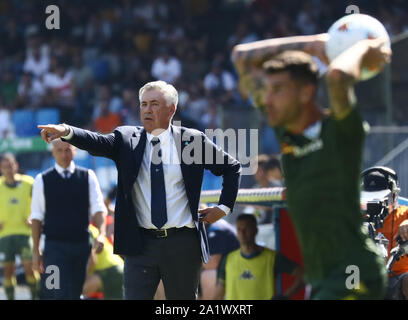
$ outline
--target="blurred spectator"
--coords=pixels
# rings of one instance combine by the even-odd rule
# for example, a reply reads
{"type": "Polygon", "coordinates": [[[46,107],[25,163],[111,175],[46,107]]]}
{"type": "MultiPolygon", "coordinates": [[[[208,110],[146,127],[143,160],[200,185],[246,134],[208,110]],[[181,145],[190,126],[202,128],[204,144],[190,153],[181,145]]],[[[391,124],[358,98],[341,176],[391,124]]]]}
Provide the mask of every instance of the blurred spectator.
{"type": "Polygon", "coordinates": [[[7,109],[1,104],[0,107],[0,139],[9,137],[11,134],[12,127],[11,126],[11,115],[9,110],[7,109]]]}
{"type": "Polygon", "coordinates": [[[266,38],[279,37],[285,37],[297,35],[295,30],[293,30],[293,24],[289,17],[288,17],[284,15],[278,15],[277,19],[274,25],[271,30],[264,34],[266,38]]]}
{"type": "Polygon", "coordinates": [[[317,28],[315,16],[313,10],[313,5],[309,2],[305,2],[300,12],[298,13],[297,18],[296,24],[297,26],[300,30],[301,34],[308,35],[315,34],[317,28]]]}
{"type": "Polygon", "coordinates": [[[222,67],[222,63],[219,61],[215,61],[212,65],[211,71],[205,76],[204,81],[204,87],[207,95],[212,97],[216,97],[223,103],[231,102],[233,98],[234,93],[233,91],[236,87],[236,82],[232,74],[228,71],[222,67]]]}
{"type": "Polygon", "coordinates": [[[23,66],[23,71],[27,73],[29,72],[33,74],[37,78],[41,80],[44,75],[48,72],[50,64],[50,60],[47,54],[41,48],[38,40],[34,40],[34,41],[29,52],[23,66]]]}
{"type": "Polygon", "coordinates": [[[202,117],[201,120],[202,124],[204,127],[204,129],[214,129],[221,128],[222,123],[222,119],[220,117],[218,113],[218,109],[223,107],[222,106],[218,104],[216,100],[212,98],[208,99],[209,103],[209,107],[206,112],[202,117]]]}
{"type": "Polygon", "coordinates": [[[202,85],[199,83],[191,83],[187,89],[189,93],[188,98],[185,104],[185,106],[181,105],[180,110],[184,117],[192,119],[201,119],[207,112],[209,108],[209,103],[207,98],[205,97],[202,85]]]}
{"type": "Polygon", "coordinates": [[[256,218],[252,215],[248,214],[240,214],[237,218],[236,222],[237,234],[240,245],[240,248],[231,252],[221,260],[218,272],[218,279],[217,288],[213,299],[240,300],[258,300],[283,299],[287,300],[303,286],[303,268],[280,253],[257,244],[255,240],[258,230],[256,218]],[[285,290],[281,296],[277,293],[276,281],[278,274],[286,273],[296,277],[291,286],[285,290]]]}
{"type": "Polygon", "coordinates": [[[17,92],[18,84],[16,80],[15,76],[11,70],[7,70],[1,75],[0,90],[0,96],[5,106],[9,108],[13,107],[15,100],[17,96],[17,92]]]}
{"type": "Polygon", "coordinates": [[[120,98],[112,95],[112,90],[110,85],[108,84],[102,84],[104,85],[100,85],[98,91],[97,95],[98,99],[96,105],[95,105],[92,118],[94,120],[100,116],[102,112],[102,108],[101,105],[102,101],[108,101],[109,109],[110,112],[115,113],[119,113],[122,105],[122,102],[120,98]]]}
{"type": "Polygon", "coordinates": [[[85,30],[85,34],[86,42],[89,46],[99,47],[106,43],[110,40],[112,33],[112,28],[111,24],[107,21],[101,19],[99,15],[96,13],[91,15],[85,30]]]}
{"type": "Polygon", "coordinates": [[[241,44],[259,40],[257,35],[253,32],[250,31],[246,22],[240,22],[237,27],[235,33],[230,36],[227,41],[229,50],[232,50],[232,46],[233,47],[238,44],[241,44]]]}
{"type": "Polygon", "coordinates": [[[134,9],[134,15],[135,19],[139,19],[150,29],[155,30],[159,29],[160,25],[159,23],[168,18],[168,8],[165,2],[161,2],[157,0],[151,0],[151,1],[136,5],[134,9]]]}
{"type": "Polygon", "coordinates": [[[257,160],[257,166],[258,164],[257,170],[254,176],[256,183],[253,188],[267,188],[271,187],[267,172],[268,171],[268,167],[269,157],[267,154],[259,154],[257,160]]]}
{"type": "Polygon", "coordinates": [[[172,84],[176,82],[178,78],[181,74],[181,63],[177,57],[171,56],[167,48],[161,46],[159,53],[157,57],[153,62],[151,70],[151,74],[154,78],[158,80],[162,80],[172,84]]]}
{"type": "Polygon", "coordinates": [[[196,47],[192,46],[187,49],[187,51],[182,66],[182,79],[188,83],[194,84],[196,82],[201,81],[204,77],[208,69],[208,60],[207,62],[204,56],[200,56],[199,52],[196,47]]]}
{"type": "Polygon", "coordinates": [[[257,171],[254,176],[256,183],[254,187],[256,188],[283,187],[283,176],[281,168],[280,161],[278,157],[274,155],[260,154],[257,159],[258,165],[257,171]]]}
{"type": "Polygon", "coordinates": [[[33,74],[29,72],[25,72],[22,76],[19,83],[18,88],[18,94],[17,98],[16,103],[17,108],[33,108],[35,109],[42,106],[45,92],[45,89],[41,81],[33,77],[33,74]]]}
{"type": "Polygon", "coordinates": [[[124,27],[128,27],[132,25],[134,22],[134,15],[133,11],[132,0],[122,0],[120,6],[116,7],[116,15],[118,20],[120,20],[124,27]]]}
{"type": "Polygon", "coordinates": [[[123,68],[122,72],[124,77],[124,81],[128,82],[129,81],[133,80],[134,76],[139,72],[142,63],[139,55],[137,51],[137,50],[132,49],[127,51],[122,55],[122,62],[123,68]]]}
{"type": "Polygon", "coordinates": [[[267,163],[266,172],[267,178],[271,187],[282,187],[283,185],[283,175],[280,162],[278,156],[270,155],[267,163]]]}
{"type": "Polygon", "coordinates": [[[100,114],[96,119],[94,123],[94,126],[95,130],[101,133],[108,133],[112,132],[115,128],[121,125],[121,121],[120,116],[116,113],[110,111],[109,106],[109,100],[105,99],[101,100],[99,105],[100,109],[100,114]]]}
{"type": "Polygon", "coordinates": [[[179,26],[174,24],[172,20],[167,22],[166,21],[160,30],[160,31],[158,35],[158,39],[160,43],[169,44],[167,45],[172,45],[176,44],[184,38],[184,30],[183,28],[179,26]]]}
{"type": "Polygon", "coordinates": [[[18,25],[15,18],[8,18],[5,24],[5,28],[2,34],[2,41],[5,45],[4,46],[4,51],[7,56],[14,57],[20,54],[24,40],[19,30],[18,25]]]}
{"type": "Polygon", "coordinates": [[[38,26],[36,25],[31,24],[31,25],[26,26],[24,33],[26,40],[26,57],[31,57],[38,48],[39,51],[41,56],[44,56],[49,57],[50,55],[50,50],[49,43],[45,42],[41,35],[40,35],[38,26]]]}
{"type": "Polygon", "coordinates": [[[215,294],[217,278],[217,270],[222,259],[224,256],[240,247],[236,232],[233,226],[224,219],[221,219],[212,224],[206,224],[206,229],[208,236],[210,251],[210,258],[207,264],[203,264],[203,269],[200,276],[200,300],[212,300],[215,294]]]}
{"type": "Polygon", "coordinates": [[[73,57],[72,78],[74,84],[77,89],[80,90],[86,87],[89,83],[93,81],[93,75],[92,70],[89,66],[84,64],[83,58],[81,54],[77,52],[73,57]]]}
{"type": "Polygon", "coordinates": [[[64,57],[60,57],[56,59],[56,65],[54,70],[46,74],[43,82],[47,93],[46,96],[46,101],[47,105],[57,107],[60,109],[61,115],[61,122],[69,122],[69,119],[73,116],[69,114],[71,114],[75,105],[75,89],[73,81],[73,76],[72,72],[68,70],[68,61],[64,57]]]}
{"type": "Polygon", "coordinates": [[[138,126],[142,125],[140,114],[139,99],[136,90],[130,87],[125,87],[122,91],[122,105],[120,111],[120,116],[122,120],[123,125],[138,126]]]}

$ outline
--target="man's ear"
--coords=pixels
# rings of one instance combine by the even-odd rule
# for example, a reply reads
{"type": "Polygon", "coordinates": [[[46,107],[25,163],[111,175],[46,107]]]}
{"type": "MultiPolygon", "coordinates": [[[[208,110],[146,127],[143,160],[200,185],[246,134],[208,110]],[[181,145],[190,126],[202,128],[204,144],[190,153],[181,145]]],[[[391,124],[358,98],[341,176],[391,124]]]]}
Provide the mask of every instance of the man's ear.
{"type": "Polygon", "coordinates": [[[311,84],[305,84],[307,85],[302,85],[300,89],[300,100],[302,104],[306,104],[314,100],[316,90],[316,86],[311,84]]]}
{"type": "Polygon", "coordinates": [[[175,105],[173,104],[170,106],[171,110],[171,118],[175,115],[176,109],[175,105]]]}

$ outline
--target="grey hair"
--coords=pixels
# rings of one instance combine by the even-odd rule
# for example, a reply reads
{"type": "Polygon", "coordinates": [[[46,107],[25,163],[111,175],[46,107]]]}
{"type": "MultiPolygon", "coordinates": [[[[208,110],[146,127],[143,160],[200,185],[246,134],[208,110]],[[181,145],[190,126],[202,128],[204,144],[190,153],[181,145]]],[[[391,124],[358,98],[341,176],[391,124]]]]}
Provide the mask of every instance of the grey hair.
{"type": "Polygon", "coordinates": [[[178,93],[174,86],[164,81],[160,80],[159,81],[155,81],[146,83],[139,91],[139,102],[141,102],[142,96],[145,91],[156,89],[162,92],[167,106],[169,107],[174,104],[175,108],[177,108],[178,100],[178,93]]]}

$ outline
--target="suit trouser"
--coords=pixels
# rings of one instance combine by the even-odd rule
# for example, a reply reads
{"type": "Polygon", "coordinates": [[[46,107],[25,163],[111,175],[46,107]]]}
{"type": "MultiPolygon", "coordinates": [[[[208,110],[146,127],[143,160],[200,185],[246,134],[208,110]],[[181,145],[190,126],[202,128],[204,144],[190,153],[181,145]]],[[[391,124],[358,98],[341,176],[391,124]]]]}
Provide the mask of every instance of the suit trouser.
{"type": "Polygon", "coordinates": [[[41,286],[40,299],[54,299],[63,300],[80,299],[84,282],[85,282],[87,265],[91,249],[91,242],[69,242],[46,240],[44,250],[43,256],[44,272],[41,276],[41,286]]]}
{"type": "Polygon", "coordinates": [[[165,238],[157,238],[143,231],[144,243],[143,253],[136,256],[125,256],[124,273],[124,279],[125,299],[131,299],[152,300],[160,280],[162,279],[165,291],[166,299],[173,299],[192,300],[196,299],[201,265],[201,250],[198,232],[196,229],[183,228],[165,238]]]}

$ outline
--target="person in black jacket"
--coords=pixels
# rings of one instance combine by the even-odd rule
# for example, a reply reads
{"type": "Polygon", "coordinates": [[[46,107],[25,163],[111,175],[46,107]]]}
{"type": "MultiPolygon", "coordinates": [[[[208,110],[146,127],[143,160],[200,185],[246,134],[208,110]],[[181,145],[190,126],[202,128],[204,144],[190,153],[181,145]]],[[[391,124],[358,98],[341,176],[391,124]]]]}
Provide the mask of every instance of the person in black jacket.
{"type": "Polygon", "coordinates": [[[46,142],[60,138],[94,155],[107,157],[115,161],[118,171],[118,187],[115,211],[115,222],[114,247],[115,253],[125,257],[124,279],[125,299],[152,299],[161,278],[167,299],[196,299],[200,271],[201,261],[208,262],[209,250],[206,232],[203,223],[213,223],[229,213],[233,208],[237,194],[240,180],[241,166],[239,162],[214,144],[204,133],[193,129],[172,125],[171,121],[177,107],[178,95],[176,88],[163,81],[156,81],[145,84],[139,91],[139,97],[143,127],[133,126],[118,127],[111,133],[103,135],[63,124],[59,125],[41,125],[41,135],[46,142]],[[223,186],[218,205],[198,211],[204,169],[210,170],[213,174],[223,177],[223,186]]]}

